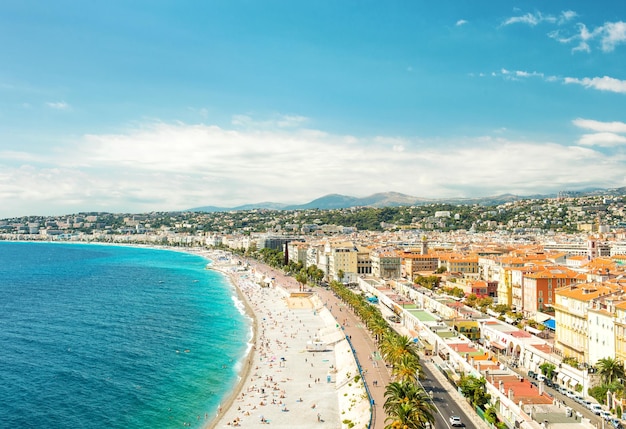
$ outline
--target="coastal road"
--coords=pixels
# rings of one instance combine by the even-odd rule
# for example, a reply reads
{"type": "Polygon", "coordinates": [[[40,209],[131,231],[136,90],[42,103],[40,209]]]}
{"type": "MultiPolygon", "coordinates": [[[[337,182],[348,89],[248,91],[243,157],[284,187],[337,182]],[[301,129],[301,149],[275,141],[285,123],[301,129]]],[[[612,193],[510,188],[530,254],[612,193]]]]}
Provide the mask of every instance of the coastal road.
{"type": "Polygon", "coordinates": [[[423,376],[420,381],[426,392],[432,392],[433,402],[437,410],[435,417],[435,428],[450,428],[449,419],[452,416],[459,416],[466,429],[471,429],[478,428],[474,424],[472,419],[460,404],[466,400],[459,398],[448,391],[452,386],[442,384],[432,371],[431,364],[422,363],[422,370],[423,376]]]}

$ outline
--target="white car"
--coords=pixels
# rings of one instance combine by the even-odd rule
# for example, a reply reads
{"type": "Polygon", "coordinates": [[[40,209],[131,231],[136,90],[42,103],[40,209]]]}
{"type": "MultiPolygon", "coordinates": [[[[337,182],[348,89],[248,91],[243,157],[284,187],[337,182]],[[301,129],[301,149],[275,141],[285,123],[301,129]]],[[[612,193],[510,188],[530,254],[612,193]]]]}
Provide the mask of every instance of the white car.
{"type": "Polygon", "coordinates": [[[606,411],[602,410],[599,415],[603,418],[603,419],[608,420],[612,418],[613,418],[613,416],[610,412],[606,411]]]}
{"type": "Polygon", "coordinates": [[[449,418],[450,424],[450,425],[454,427],[457,426],[463,426],[463,424],[459,416],[452,416],[449,418]]]}
{"type": "Polygon", "coordinates": [[[588,408],[596,415],[600,415],[600,414],[603,410],[600,404],[593,404],[588,408]]]}

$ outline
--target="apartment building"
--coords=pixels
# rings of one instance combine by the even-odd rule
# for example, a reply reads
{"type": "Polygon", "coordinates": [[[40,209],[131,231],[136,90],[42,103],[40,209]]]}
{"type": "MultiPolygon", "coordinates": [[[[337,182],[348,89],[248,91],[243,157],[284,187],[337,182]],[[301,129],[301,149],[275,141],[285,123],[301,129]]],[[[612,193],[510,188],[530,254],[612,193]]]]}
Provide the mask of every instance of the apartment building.
{"type": "Polygon", "coordinates": [[[379,278],[397,279],[401,277],[401,257],[399,253],[394,250],[374,250],[371,252],[372,270],[372,276],[379,278]]]}
{"type": "Polygon", "coordinates": [[[357,245],[357,275],[362,276],[360,275],[370,276],[372,273],[372,263],[370,255],[371,251],[368,247],[364,246],[357,245]]]}
{"type": "Polygon", "coordinates": [[[348,241],[341,241],[339,242],[328,242],[326,245],[324,250],[328,260],[328,275],[330,279],[346,282],[356,282],[358,268],[357,267],[357,258],[358,250],[352,242],[348,241]],[[339,275],[343,273],[343,277],[339,275]]]}
{"type": "Polygon", "coordinates": [[[552,307],[555,301],[555,293],[558,288],[582,281],[579,274],[575,272],[561,267],[554,266],[552,267],[542,267],[539,271],[523,274],[522,279],[522,299],[523,303],[522,310],[527,315],[532,315],[546,310],[546,308],[552,307]]]}
{"type": "Polygon", "coordinates": [[[409,251],[401,252],[402,278],[413,279],[418,273],[429,272],[431,273],[437,270],[439,263],[439,259],[437,254],[425,254],[409,251]]]}
{"type": "Polygon", "coordinates": [[[292,241],[287,243],[286,247],[288,255],[288,260],[294,263],[301,262],[306,269],[307,265],[307,253],[309,244],[303,241],[292,241]]]}
{"type": "Polygon", "coordinates": [[[580,362],[589,362],[589,310],[592,306],[592,301],[599,297],[613,293],[614,287],[599,283],[579,283],[564,287],[556,291],[554,308],[556,325],[555,344],[556,349],[560,351],[563,356],[576,358],[580,362]]]}
{"type": "Polygon", "coordinates": [[[626,362],[626,301],[619,303],[615,305],[614,331],[615,335],[615,358],[621,360],[622,362],[626,362]]]}
{"type": "Polygon", "coordinates": [[[467,276],[471,276],[478,278],[480,273],[477,255],[465,255],[458,253],[449,253],[440,255],[439,260],[439,266],[445,266],[449,272],[458,272],[467,276]]]}

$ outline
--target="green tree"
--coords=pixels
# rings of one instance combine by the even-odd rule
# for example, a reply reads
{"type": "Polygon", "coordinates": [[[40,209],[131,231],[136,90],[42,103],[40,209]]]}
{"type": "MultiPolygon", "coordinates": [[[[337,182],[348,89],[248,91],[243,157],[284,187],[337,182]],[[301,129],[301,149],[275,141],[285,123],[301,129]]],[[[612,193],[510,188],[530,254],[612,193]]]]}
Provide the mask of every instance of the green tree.
{"type": "Polygon", "coordinates": [[[504,314],[510,311],[511,310],[510,306],[509,306],[505,304],[498,304],[493,306],[493,310],[498,313],[503,314],[504,314]]]}
{"type": "Polygon", "coordinates": [[[477,295],[472,293],[467,296],[465,300],[465,304],[471,307],[476,307],[478,298],[477,295]]]}
{"type": "Polygon", "coordinates": [[[484,377],[478,378],[472,375],[468,376],[464,375],[459,382],[459,386],[463,395],[468,398],[473,405],[478,406],[482,408],[490,401],[491,395],[486,392],[486,380],[484,377]]]}
{"type": "Polygon", "coordinates": [[[556,367],[555,365],[548,362],[542,363],[544,364],[539,365],[540,370],[541,370],[543,375],[547,377],[548,379],[552,379],[553,378],[556,367]]]}
{"type": "Polygon", "coordinates": [[[308,281],[308,277],[306,271],[307,270],[302,269],[297,273],[295,277],[296,281],[300,284],[299,290],[304,292],[304,286],[306,285],[308,281]]]}
{"type": "Polygon", "coordinates": [[[623,379],[625,374],[624,369],[624,365],[622,361],[615,358],[608,357],[600,359],[596,364],[597,369],[598,367],[598,372],[602,379],[603,383],[607,384],[611,384],[615,381],[623,379]]]}
{"type": "Polygon", "coordinates": [[[434,423],[434,414],[435,410],[430,397],[422,388],[411,382],[392,382],[386,387],[384,408],[387,415],[386,422],[391,422],[384,428],[389,429],[424,429],[434,423]]]}
{"type": "Polygon", "coordinates": [[[417,346],[409,336],[389,335],[385,337],[385,341],[380,344],[380,351],[385,360],[394,366],[399,362],[402,356],[408,354],[418,356],[417,346]]]}
{"type": "Polygon", "coordinates": [[[403,354],[395,364],[392,370],[392,375],[396,380],[403,381],[410,381],[415,382],[419,377],[421,373],[422,369],[420,362],[418,357],[412,354],[403,354]]]}
{"type": "Polygon", "coordinates": [[[431,290],[439,286],[440,280],[441,280],[439,276],[431,275],[433,276],[423,276],[418,274],[414,279],[414,283],[431,290]]]}

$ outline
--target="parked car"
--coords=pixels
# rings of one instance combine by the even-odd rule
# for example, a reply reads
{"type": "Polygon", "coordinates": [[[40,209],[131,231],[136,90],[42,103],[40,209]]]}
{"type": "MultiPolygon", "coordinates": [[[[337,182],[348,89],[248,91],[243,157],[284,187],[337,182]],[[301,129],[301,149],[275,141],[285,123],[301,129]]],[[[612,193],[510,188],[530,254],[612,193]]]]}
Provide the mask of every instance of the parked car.
{"type": "Polygon", "coordinates": [[[603,419],[608,420],[613,418],[613,416],[610,412],[603,410],[598,414],[603,418],[603,419]]]}
{"type": "Polygon", "coordinates": [[[531,378],[535,378],[537,374],[534,371],[530,370],[528,372],[528,377],[531,378]]]}
{"type": "Polygon", "coordinates": [[[565,395],[570,398],[574,399],[577,396],[576,393],[568,390],[569,391],[566,391],[565,395]]]}
{"type": "Polygon", "coordinates": [[[600,415],[600,414],[603,410],[600,404],[592,404],[590,408],[591,411],[596,415],[600,415]]]}
{"type": "Polygon", "coordinates": [[[454,427],[457,426],[463,426],[463,424],[459,416],[451,416],[449,420],[450,421],[450,425],[454,427]]]}
{"type": "Polygon", "coordinates": [[[610,424],[616,429],[622,429],[622,424],[620,419],[614,417],[610,419],[610,424]]]}

